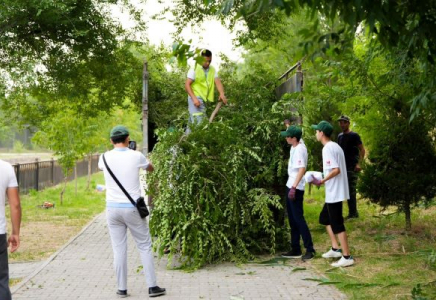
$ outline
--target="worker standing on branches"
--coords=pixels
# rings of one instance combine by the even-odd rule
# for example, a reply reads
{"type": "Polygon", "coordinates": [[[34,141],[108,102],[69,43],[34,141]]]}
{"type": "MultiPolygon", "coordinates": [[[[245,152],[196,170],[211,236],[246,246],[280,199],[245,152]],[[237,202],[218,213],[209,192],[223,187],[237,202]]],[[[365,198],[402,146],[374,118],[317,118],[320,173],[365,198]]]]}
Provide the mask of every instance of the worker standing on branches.
{"type": "MultiPolygon", "coordinates": [[[[214,88],[216,87],[219,93],[219,101],[221,101],[225,104],[227,104],[227,99],[224,93],[224,88],[218,76],[218,74],[214,67],[210,65],[212,60],[212,52],[209,50],[203,50],[201,54],[204,60],[202,65],[196,63],[195,67],[189,70],[185,84],[185,88],[188,94],[188,107],[190,116],[189,123],[200,123],[205,116],[206,110],[206,103],[212,103],[214,100],[214,88]]],[[[191,130],[190,131],[189,124],[186,133],[189,134],[191,130]]]]}

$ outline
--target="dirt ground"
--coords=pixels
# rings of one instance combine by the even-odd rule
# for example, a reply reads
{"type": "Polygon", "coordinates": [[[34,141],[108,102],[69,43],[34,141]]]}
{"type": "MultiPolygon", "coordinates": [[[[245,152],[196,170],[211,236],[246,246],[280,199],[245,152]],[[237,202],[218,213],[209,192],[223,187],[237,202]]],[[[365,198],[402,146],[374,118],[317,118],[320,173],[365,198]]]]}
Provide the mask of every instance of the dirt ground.
{"type": "Polygon", "coordinates": [[[20,249],[15,255],[11,255],[9,258],[10,262],[23,261],[33,261],[42,260],[47,258],[65,244],[71,238],[81,230],[82,226],[68,226],[60,223],[53,224],[49,222],[33,222],[25,223],[22,224],[20,235],[20,249]]]}

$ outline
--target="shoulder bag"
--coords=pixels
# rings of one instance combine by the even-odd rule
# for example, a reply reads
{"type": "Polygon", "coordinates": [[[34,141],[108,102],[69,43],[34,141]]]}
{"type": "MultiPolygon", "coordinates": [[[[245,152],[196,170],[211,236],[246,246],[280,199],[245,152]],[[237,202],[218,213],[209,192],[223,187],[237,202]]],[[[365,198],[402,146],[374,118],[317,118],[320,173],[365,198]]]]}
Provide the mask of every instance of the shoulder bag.
{"type": "Polygon", "coordinates": [[[139,213],[141,218],[146,218],[149,214],[149,212],[146,205],[143,197],[138,198],[135,202],[132,198],[127,192],[118,180],[109,167],[106,161],[104,154],[103,155],[103,160],[106,168],[114,180],[130,201],[137,209],[139,213]]]}

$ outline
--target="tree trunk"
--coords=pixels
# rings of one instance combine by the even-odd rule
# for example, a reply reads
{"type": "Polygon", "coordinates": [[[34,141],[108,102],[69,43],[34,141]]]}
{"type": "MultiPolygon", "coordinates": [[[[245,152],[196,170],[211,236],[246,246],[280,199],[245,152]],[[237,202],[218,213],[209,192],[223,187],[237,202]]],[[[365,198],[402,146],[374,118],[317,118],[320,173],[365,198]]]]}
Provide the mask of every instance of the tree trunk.
{"type": "Polygon", "coordinates": [[[88,156],[88,173],[87,186],[87,190],[89,190],[90,186],[91,177],[92,159],[92,153],[89,153],[88,156]]]}
{"type": "Polygon", "coordinates": [[[74,168],[75,184],[75,196],[77,196],[78,188],[78,183],[77,168],[77,162],[74,168]]]}
{"type": "Polygon", "coordinates": [[[405,213],[406,225],[406,231],[410,231],[411,229],[411,215],[410,202],[406,200],[404,208],[405,213]]]}
{"type": "Polygon", "coordinates": [[[64,179],[64,185],[62,190],[60,194],[60,200],[62,206],[63,204],[63,196],[66,189],[67,181],[67,176],[65,176],[64,179]]]}

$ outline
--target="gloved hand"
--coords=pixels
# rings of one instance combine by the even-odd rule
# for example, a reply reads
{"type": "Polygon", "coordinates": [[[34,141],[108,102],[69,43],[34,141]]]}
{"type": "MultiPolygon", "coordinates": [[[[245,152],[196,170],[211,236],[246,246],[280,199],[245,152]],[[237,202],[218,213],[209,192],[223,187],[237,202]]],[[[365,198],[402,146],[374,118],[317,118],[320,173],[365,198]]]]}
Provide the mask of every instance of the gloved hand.
{"type": "Polygon", "coordinates": [[[312,175],[312,181],[311,183],[319,187],[319,186],[323,185],[322,184],[321,180],[318,179],[313,176],[315,175],[312,175]]]}
{"type": "Polygon", "coordinates": [[[294,201],[295,199],[296,192],[296,188],[294,187],[293,187],[289,190],[288,197],[291,201],[294,201]]]}

